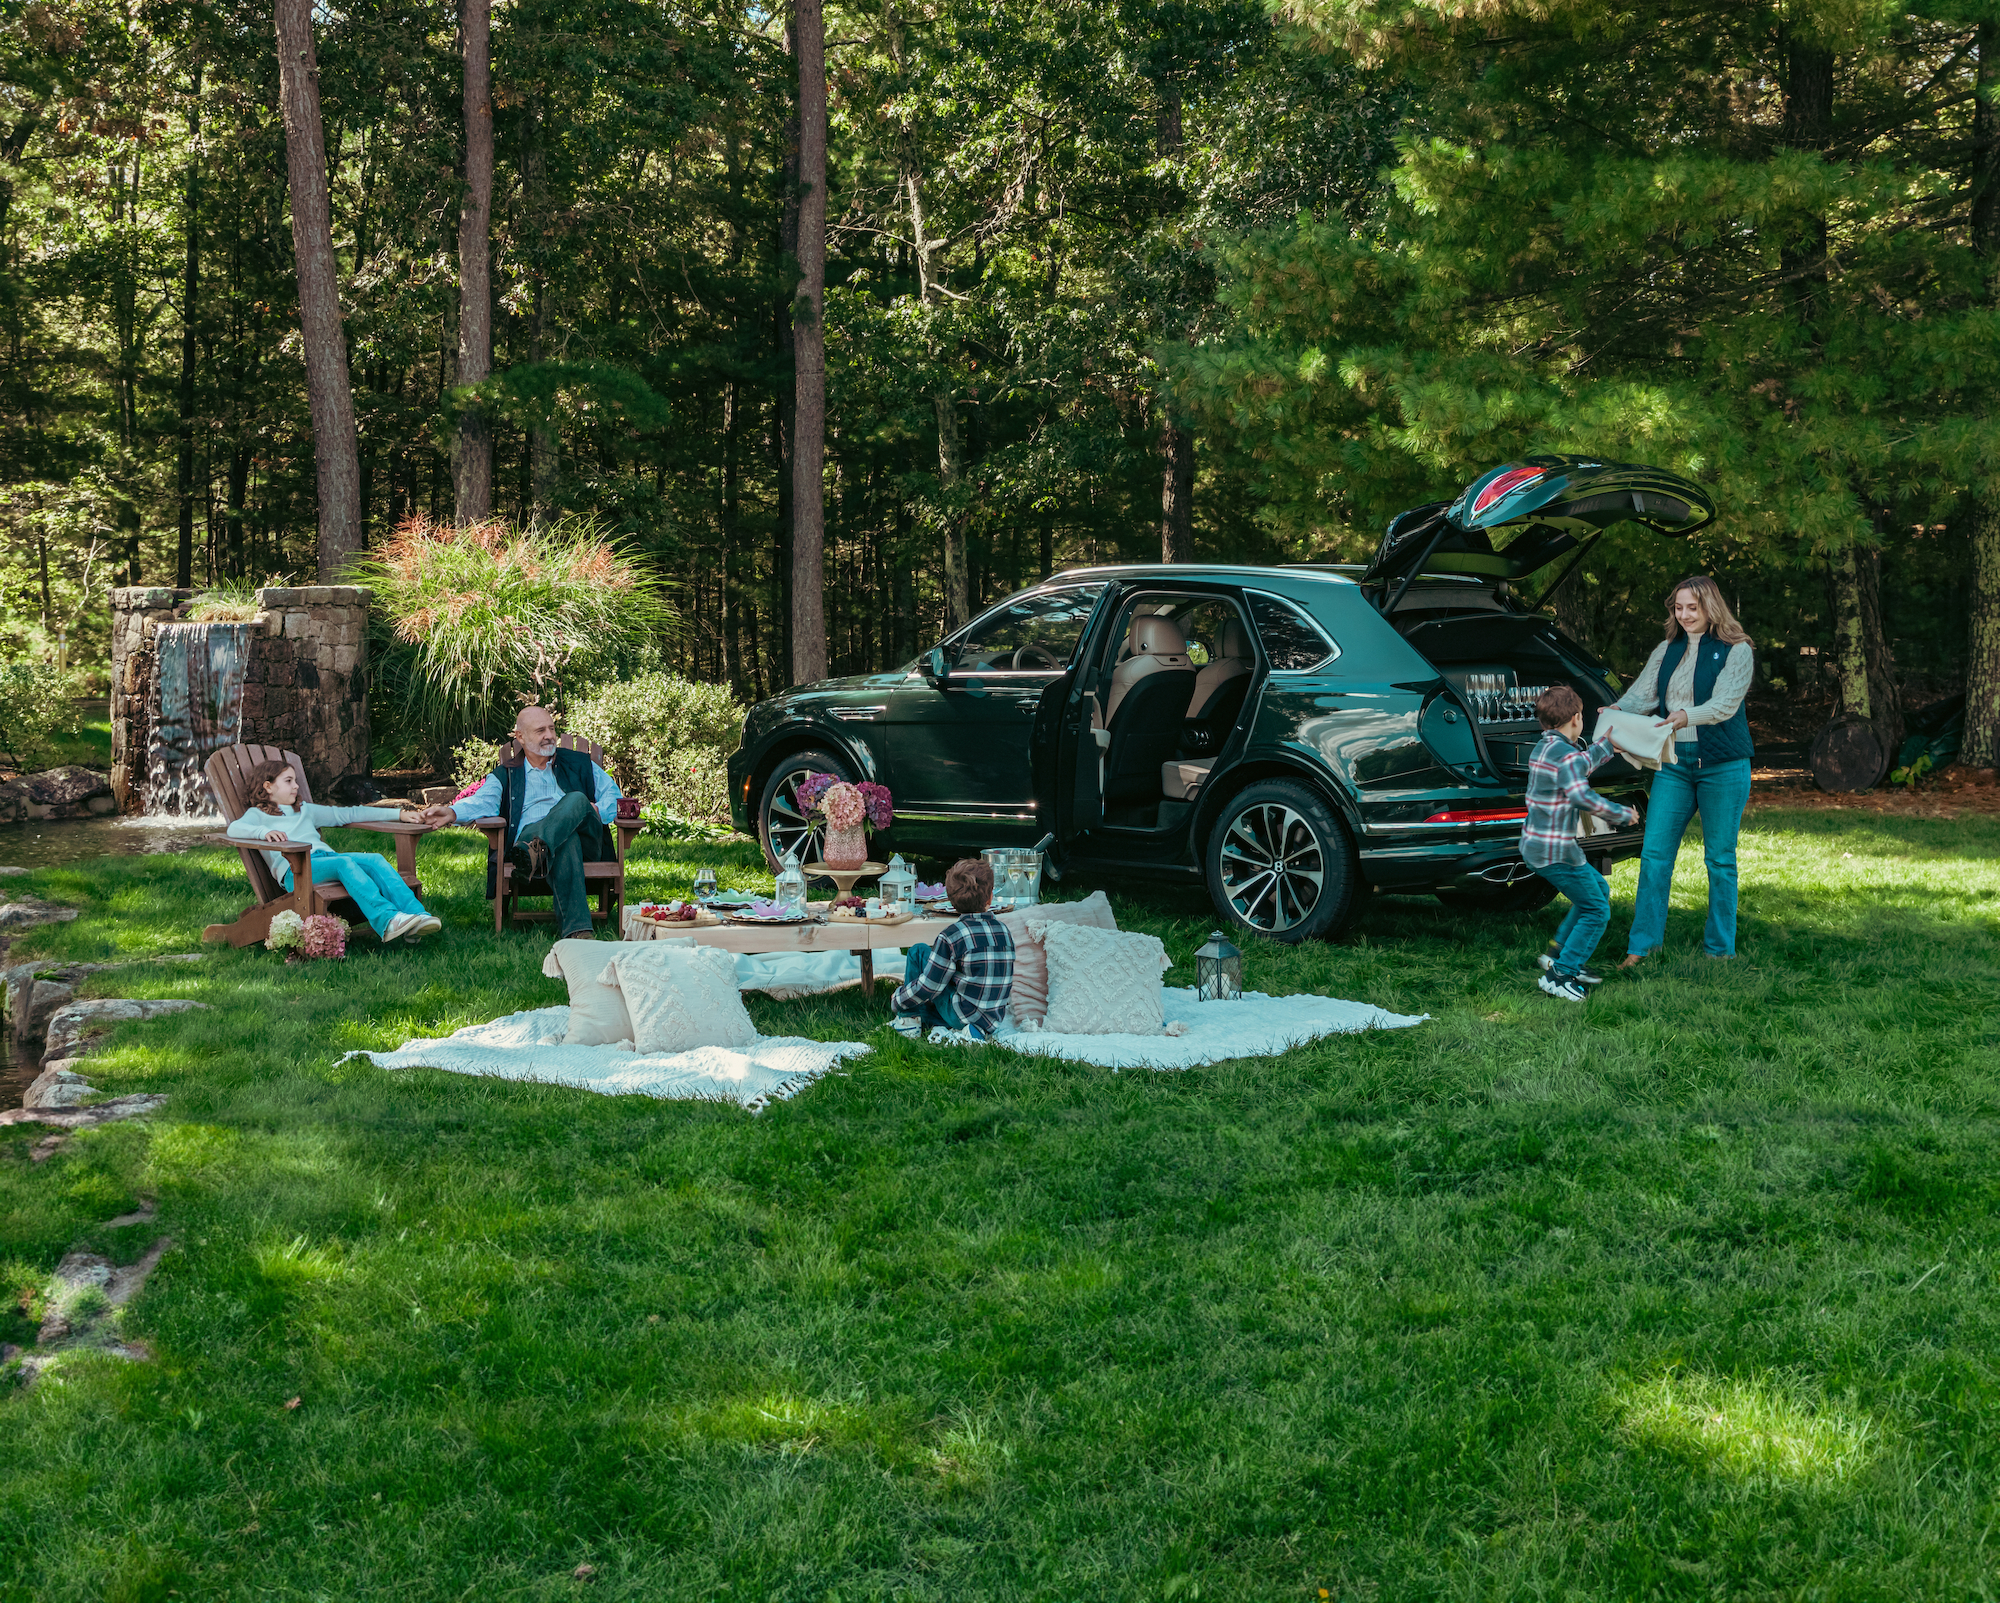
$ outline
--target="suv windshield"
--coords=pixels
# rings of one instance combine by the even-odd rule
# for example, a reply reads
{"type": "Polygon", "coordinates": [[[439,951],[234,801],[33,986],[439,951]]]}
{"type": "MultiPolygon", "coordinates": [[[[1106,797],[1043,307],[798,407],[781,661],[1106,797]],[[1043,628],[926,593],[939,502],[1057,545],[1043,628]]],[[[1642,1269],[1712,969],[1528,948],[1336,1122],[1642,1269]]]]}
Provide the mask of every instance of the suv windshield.
{"type": "Polygon", "coordinates": [[[1068,667],[1103,586],[1102,582],[1028,594],[1007,602],[974,623],[957,641],[959,670],[1050,672],[1068,667]]]}

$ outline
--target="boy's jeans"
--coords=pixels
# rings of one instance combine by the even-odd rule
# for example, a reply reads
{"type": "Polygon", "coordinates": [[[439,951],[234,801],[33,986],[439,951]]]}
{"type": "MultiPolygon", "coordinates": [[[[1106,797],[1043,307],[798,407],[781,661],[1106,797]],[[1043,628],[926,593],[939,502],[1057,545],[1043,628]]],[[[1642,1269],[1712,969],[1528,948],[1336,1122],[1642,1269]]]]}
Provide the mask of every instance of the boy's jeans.
{"type": "MultiPolygon", "coordinates": [[[[339,882],[378,936],[384,936],[391,920],[398,913],[424,914],[424,908],[393,866],[378,853],[341,854],[314,852],[311,859],[313,883],[339,882]]],[[[283,887],[289,892],[294,888],[293,877],[288,870],[283,887]]]]}
{"type": "Polygon", "coordinates": [[[1551,972],[1555,978],[1573,979],[1588,961],[1607,928],[1611,910],[1605,877],[1587,863],[1558,862],[1536,869],[1537,873],[1551,883],[1569,899],[1570,906],[1553,939],[1559,950],[1551,972]]]}
{"type": "MultiPolygon", "coordinates": [[[[917,1016],[924,1031],[939,1026],[952,1030],[963,1029],[965,1021],[959,1014],[953,992],[948,989],[933,1001],[922,1004],[917,1016]]],[[[907,950],[904,984],[912,983],[926,969],[932,950],[928,943],[917,943],[907,950]]]]}
{"type": "Polygon", "coordinates": [[[1628,953],[1646,956],[1663,945],[1672,875],[1683,834],[1697,810],[1702,820],[1708,883],[1708,906],[1703,945],[1708,954],[1725,957],[1735,955],[1738,894],[1737,844],[1742,818],[1751,789],[1752,761],[1744,759],[1704,767],[1678,766],[1662,767],[1651,783],[1634,917],[1628,938],[1628,953]]]}

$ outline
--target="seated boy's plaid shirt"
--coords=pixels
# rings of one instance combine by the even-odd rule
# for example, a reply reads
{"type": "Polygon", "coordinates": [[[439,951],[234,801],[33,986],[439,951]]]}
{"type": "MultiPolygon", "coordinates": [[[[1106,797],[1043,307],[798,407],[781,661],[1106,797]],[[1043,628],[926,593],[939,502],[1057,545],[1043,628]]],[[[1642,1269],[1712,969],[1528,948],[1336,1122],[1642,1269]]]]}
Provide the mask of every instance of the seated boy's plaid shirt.
{"type": "Polygon", "coordinates": [[[1614,754],[1608,734],[1588,746],[1579,746],[1557,730],[1547,730],[1531,754],[1526,798],[1527,816],[1522,828],[1521,851],[1526,865],[1537,869],[1559,862],[1581,865],[1586,861],[1575,837],[1580,810],[1586,809],[1621,824],[1635,817],[1632,810],[1603,798],[1589,784],[1589,775],[1614,754]]]}
{"type": "Polygon", "coordinates": [[[916,1012],[924,1002],[934,1002],[947,988],[952,988],[962,1013],[989,1033],[997,1029],[1004,1018],[1015,968],[1014,942],[1008,930],[990,911],[965,915],[942,932],[933,943],[925,969],[914,980],[897,989],[890,1004],[895,1012],[916,1012]]]}

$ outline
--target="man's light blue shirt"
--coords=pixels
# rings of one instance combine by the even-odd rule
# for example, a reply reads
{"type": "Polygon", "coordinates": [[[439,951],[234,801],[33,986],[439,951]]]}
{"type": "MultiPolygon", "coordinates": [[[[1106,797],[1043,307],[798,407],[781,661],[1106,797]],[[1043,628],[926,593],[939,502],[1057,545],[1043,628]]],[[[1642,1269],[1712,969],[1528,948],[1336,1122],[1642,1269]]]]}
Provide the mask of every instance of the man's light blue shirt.
{"type": "MultiPolygon", "coordinates": [[[[520,828],[525,828],[547,815],[564,795],[554,777],[553,762],[539,769],[524,759],[525,780],[520,828]]],[[[500,816],[502,793],[501,780],[497,773],[490,773],[473,794],[451,805],[458,823],[500,816]]],[[[609,774],[593,763],[595,805],[600,821],[609,824],[616,818],[616,803],[623,793],[609,774]]]]}

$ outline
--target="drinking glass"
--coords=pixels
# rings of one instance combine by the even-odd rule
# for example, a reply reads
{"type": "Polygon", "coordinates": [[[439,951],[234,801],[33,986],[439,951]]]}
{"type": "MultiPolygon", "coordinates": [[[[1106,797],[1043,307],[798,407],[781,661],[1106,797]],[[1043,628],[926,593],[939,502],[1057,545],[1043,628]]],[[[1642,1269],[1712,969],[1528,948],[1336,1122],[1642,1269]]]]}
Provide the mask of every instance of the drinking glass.
{"type": "Polygon", "coordinates": [[[717,878],[713,868],[704,865],[698,871],[693,880],[693,892],[696,900],[704,902],[716,895],[717,885],[717,878]]]}

